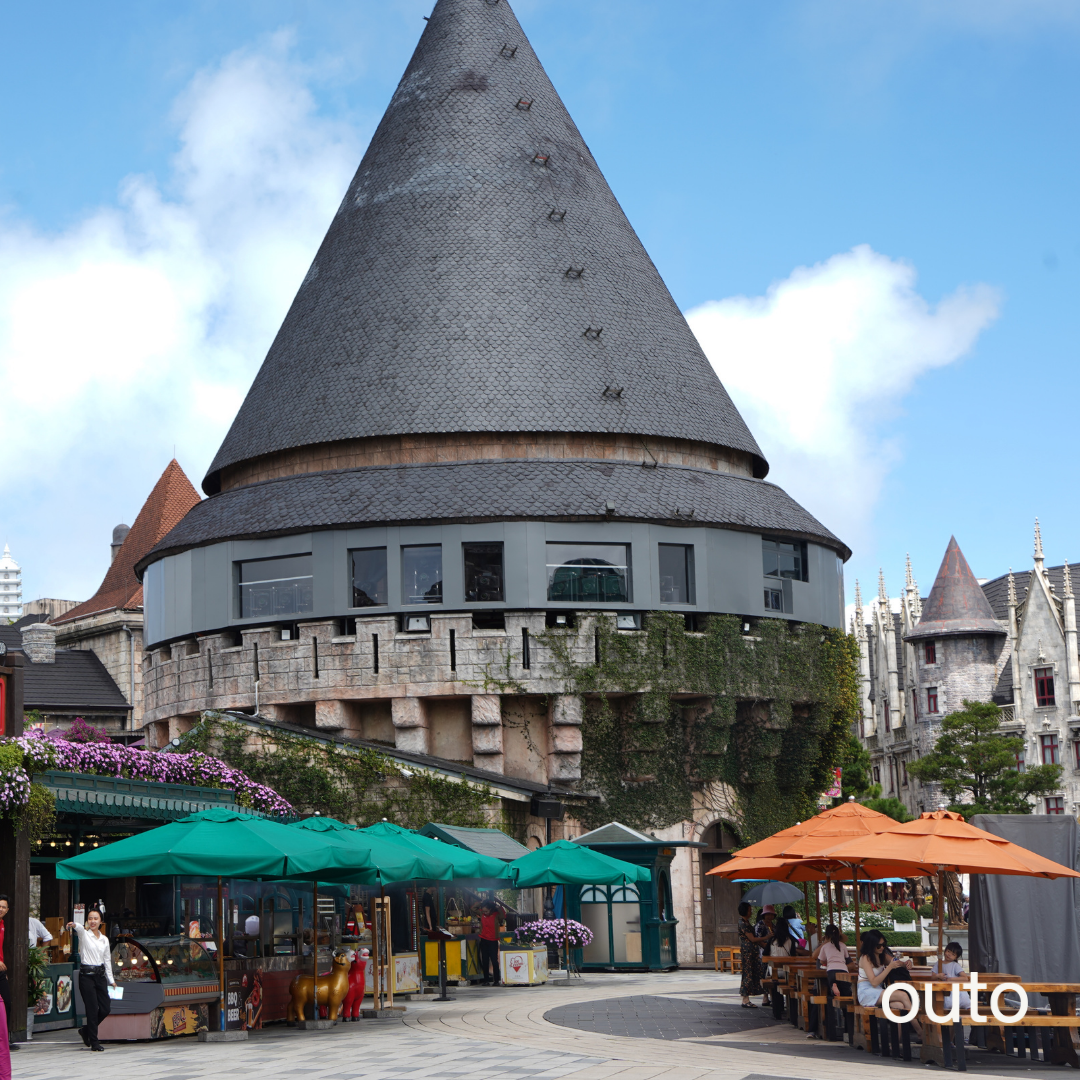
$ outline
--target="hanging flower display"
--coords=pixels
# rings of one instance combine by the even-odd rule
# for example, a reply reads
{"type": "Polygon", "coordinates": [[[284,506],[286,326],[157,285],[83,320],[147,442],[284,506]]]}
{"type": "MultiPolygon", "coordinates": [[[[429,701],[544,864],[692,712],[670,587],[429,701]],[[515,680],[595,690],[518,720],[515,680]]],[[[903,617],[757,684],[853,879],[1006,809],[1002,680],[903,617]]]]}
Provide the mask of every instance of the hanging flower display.
{"type": "Polygon", "coordinates": [[[109,742],[57,740],[36,732],[13,739],[0,740],[0,814],[7,816],[16,812],[29,801],[30,775],[53,769],[69,772],[233,790],[238,805],[269,814],[286,814],[292,810],[291,804],[271,788],[253,781],[246,774],[218,759],[198,751],[183,753],[147,750],[109,742]]]}
{"type": "Polygon", "coordinates": [[[567,940],[571,948],[583,948],[593,941],[593,932],[589,927],[576,920],[546,919],[523,924],[515,933],[516,939],[523,944],[544,944],[562,947],[567,940]]]}

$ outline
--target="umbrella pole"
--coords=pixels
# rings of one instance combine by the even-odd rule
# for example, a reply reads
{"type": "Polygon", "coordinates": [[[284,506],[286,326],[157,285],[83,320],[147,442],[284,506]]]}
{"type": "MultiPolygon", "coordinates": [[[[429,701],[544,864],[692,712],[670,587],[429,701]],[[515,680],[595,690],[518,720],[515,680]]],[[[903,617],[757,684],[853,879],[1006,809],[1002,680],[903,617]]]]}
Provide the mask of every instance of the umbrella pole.
{"type": "Polygon", "coordinates": [[[826,886],[829,924],[834,923],[833,908],[833,894],[831,878],[831,874],[826,874],[826,886]]]}
{"type": "Polygon", "coordinates": [[[318,961],[318,890],[317,879],[313,879],[313,901],[312,914],[313,936],[313,991],[312,1008],[313,1012],[312,1019],[319,1020],[319,1013],[317,997],[318,961]]]}
{"type": "Polygon", "coordinates": [[[568,887],[564,882],[563,887],[564,911],[564,943],[565,963],[567,974],[567,979],[569,982],[570,976],[569,947],[568,944],[568,887]]]}
{"type": "Polygon", "coordinates": [[[815,914],[818,930],[818,939],[819,945],[824,939],[824,928],[821,923],[820,896],[820,891],[819,882],[815,881],[815,914]]]}
{"type": "Polygon", "coordinates": [[[857,868],[852,866],[855,915],[855,946],[858,951],[861,947],[860,915],[859,900],[859,889],[857,875],[857,868]]]}
{"type": "Polygon", "coordinates": [[[218,956],[220,996],[219,1009],[220,1018],[219,1023],[219,1030],[224,1032],[226,1027],[226,992],[224,968],[224,956],[223,945],[224,941],[223,922],[224,915],[223,904],[222,876],[217,877],[217,905],[218,909],[217,926],[217,948],[218,956]]]}
{"type": "MultiPolygon", "coordinates": [[[[804,882],[803,884],[804,904],[804,919],[803,917],[804,930],[810,915],[809,888],[808,883],[804,882]]],[[[806,938],[808,945],[809,943],[809,937],[806,938]]]]}
{"type": "Polygon", "coordinates": [[[942,972],[944,928],[944,909],[945,905],[944,886],[944,866],[938,866],[938,941],[937,945],[938,957],[938,972],[942,972]]]}

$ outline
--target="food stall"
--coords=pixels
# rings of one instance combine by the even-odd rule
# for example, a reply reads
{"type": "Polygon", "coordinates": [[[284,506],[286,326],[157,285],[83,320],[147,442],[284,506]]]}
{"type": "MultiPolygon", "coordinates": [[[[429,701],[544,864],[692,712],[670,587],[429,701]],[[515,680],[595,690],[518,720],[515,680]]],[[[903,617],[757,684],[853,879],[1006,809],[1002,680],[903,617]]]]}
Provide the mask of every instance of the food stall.
{"type": "Polygon", "coordinates": [[[195,1033],[208,1027],[210,1005],[219,999],[218,967],[201,941],[176,935],[156,938],[122,936],[114,943],[112,955],[114,979],[123,996],[111,1002],[111,1014],[98,1025],[101,1040],[140,1040],[195,1033]]]}

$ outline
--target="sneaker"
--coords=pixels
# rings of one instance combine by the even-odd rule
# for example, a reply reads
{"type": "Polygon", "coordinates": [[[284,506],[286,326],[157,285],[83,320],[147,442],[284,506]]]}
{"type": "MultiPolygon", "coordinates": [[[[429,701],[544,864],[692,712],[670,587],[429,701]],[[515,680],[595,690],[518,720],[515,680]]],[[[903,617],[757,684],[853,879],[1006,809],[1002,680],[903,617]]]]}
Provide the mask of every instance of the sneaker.
{"type": "Polygon", "coordinates": [[[103,1052],[105,1048],[99,1043],[90,1046],[91,1051],[98,1052],[103,1052]]]}

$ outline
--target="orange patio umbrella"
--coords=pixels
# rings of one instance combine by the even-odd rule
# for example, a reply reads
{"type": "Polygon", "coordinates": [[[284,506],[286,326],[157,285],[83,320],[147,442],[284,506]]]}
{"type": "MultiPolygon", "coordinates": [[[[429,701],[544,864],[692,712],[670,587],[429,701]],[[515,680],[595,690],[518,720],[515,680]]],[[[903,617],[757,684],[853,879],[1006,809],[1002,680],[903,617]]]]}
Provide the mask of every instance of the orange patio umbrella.
{"type": "Polygon", "coordinates": [[[944,923],[944,872],[1053,877],[1080,877],[1080,873],[1011,842],[971,825],[959,814],[947,810],[922,813],[921,818],[901,824],[894,822],[893,827],[875,836],[850,839],[822,853],[826,858],[861,864],[864,870],[877,862],[888,862],[905,867],[904,876],[937,876],[939,892],[939,929],[938,955],[940,961],[943,949],[944,923]]]}
{"type": "MultiPolygon", "coordinates": [[[[858,866],[849,861],[822,857],[825,851],[848,840],[874,837],[896,824],[892,818],[850,800],[737,852],[733,859],[708,872],[726,878],[754,878],[803,882],[825,880],[830,884],[833,874],[851,874],[854,887],[856,944],[859,936],[858,866]]],[[[874,867],[874,877],[901,876],[891,864],[874,867]]],[[[828,891],[830,918],[832,917],[831,887],[828,891]]]]}

